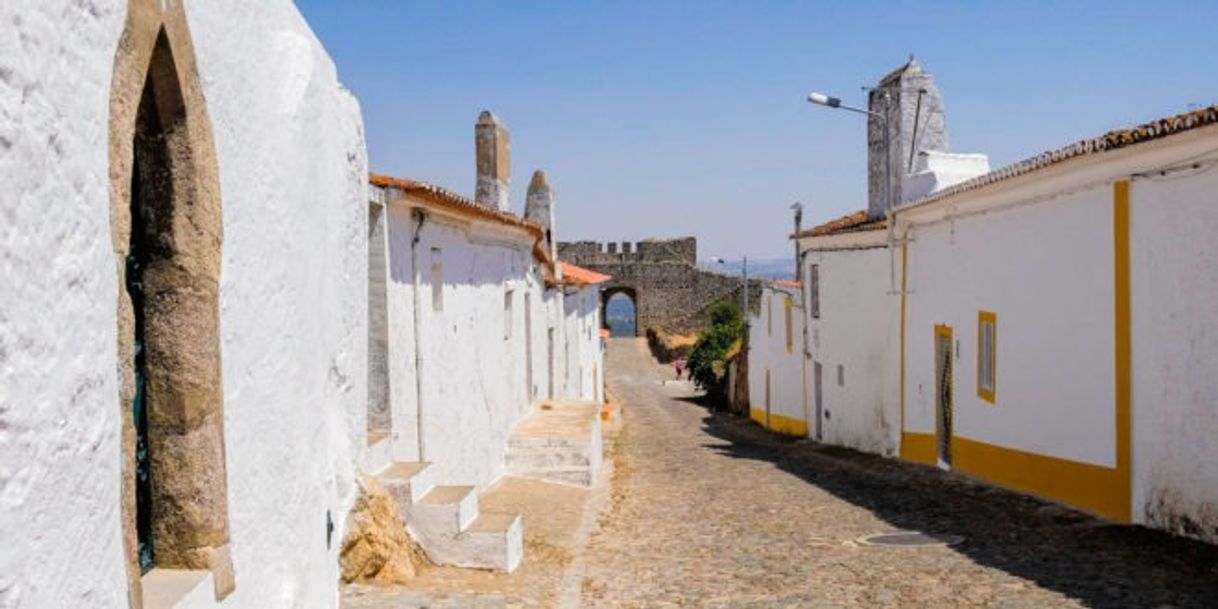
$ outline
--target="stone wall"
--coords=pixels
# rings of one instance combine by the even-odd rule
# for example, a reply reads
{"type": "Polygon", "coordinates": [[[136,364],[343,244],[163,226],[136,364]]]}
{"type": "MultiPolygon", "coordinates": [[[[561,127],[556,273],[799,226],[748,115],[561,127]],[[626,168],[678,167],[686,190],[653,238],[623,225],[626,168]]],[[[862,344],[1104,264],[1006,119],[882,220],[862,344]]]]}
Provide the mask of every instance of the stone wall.
{"type": "MultiPolygon", "coordinates": [[[[742,282],[740,277],[704,271],[697,267],[697,246],[695,237],[672,239],[651,239],[638,242],[605,243],[590,241],[559,243],[559,259],[614,277],[602,288],[602,307],[614,293],[624,292],[634,299],[637,318],[636,331],[643,336],[649,328],[661,327],[679,333],[694,333],[708,323],[707,308],[720,299],[740,300],[742,282]]],[[[750,280],[750,298],[754,304],[760,294],[761,281],[750,280]]]]}

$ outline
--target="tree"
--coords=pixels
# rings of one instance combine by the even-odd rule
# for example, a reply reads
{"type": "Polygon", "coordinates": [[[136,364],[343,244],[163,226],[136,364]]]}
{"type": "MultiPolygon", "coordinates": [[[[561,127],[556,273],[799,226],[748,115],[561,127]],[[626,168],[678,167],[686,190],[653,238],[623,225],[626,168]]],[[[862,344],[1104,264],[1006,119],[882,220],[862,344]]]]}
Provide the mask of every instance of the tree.
{"type": "Polygon", "coordinates": [[[688,364],[691,378],[698,387],[710,393],[722,393],[723,389],[727,355],[733,344],[742,339],[744,326],[742,309],[733,301],[723,300],[712,304],[708,311],[711,321],[711,326],[702,332],[690,353],[688,364]]]}

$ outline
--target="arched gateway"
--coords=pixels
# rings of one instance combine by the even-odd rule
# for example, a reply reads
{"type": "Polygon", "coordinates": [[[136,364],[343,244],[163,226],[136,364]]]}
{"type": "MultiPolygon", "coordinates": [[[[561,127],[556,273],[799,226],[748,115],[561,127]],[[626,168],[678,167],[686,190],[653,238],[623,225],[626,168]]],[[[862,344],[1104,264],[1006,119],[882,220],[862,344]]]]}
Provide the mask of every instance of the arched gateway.
{"type": "MultiPolygon", "coordinates": [[[[560,243],[558,247],[559,259],[613,277],[602,288],[602,313],[612,295],[624,292],[630,295],[636,307],[636,329],[640,336],[649,328],[662,327],[675,332],[688,333],[696,331],[708,322],[707,308],[720,299],[740,299],[742,286],[742,278],[700,270],[697,266],[697,246],[695,237],[665,240],[645,240],[635,244],[628,242],[606,244],[593,241],[560,243]]],[[[760,281],[750,280],[750,297],[755,303],[760,295],[760,281]]]]}

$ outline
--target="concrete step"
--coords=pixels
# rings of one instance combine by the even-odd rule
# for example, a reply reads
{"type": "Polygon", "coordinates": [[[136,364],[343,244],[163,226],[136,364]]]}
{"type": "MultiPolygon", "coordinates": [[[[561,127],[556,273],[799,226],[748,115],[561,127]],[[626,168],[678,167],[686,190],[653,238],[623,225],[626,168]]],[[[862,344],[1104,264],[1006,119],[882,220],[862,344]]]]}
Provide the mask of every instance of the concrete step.
{"type": "Polygon", "coordinates": [[[490,513],[480,514],[478,504],[478,497],[472,486],[436,486],[411,505],[407,522],[408,531],[431,560],[437,564],[511,572],[518,566],[523,554],[523,535],[520,517],[516,514],[490,513]]]}
{"type": "Polygon", "coordinates": [[[397,462],[380,471],[376,477],[378,481],[390,494],[394,499],[398,507],[399,513],[404,522],[409,522],[412,506],[417,503],[429,492],[435,487],[429,462],[397,462]]]}
{"type": "Polygon", "coordinates": [[[512,572],[518,567],[523,555],[523,530],[521,517],[517,514],[495,513],[482,513],[456,540],[460,556],[454,556],[454,564],[458,566],[512,572]]]}
{"type": "Polygon", "coordinates": [[[519,425],[510,437],[505,462],[507,472],[512,475],[586,487],[592,486],[598,477],[603,461],[600,410],[599,405],[589,402],[552,402],[545,404],[519,425]]]}
{"type": "Polygon", "coordinates": [[[479,514],[478,498],[473,486],[436,486],[422,496],[420,500],[412,505],[408,522],[408,528],[416,528],[423,532],[425,537],[455,537],[471,525],[479,514]]]}

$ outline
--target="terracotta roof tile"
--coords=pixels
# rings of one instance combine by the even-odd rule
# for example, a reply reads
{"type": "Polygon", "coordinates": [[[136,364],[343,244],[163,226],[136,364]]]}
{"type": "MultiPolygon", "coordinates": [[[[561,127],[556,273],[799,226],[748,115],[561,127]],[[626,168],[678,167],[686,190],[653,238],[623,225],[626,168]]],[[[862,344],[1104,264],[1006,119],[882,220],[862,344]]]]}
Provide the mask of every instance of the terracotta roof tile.
{"type": "Polygon", "coordinates": [[[786,279],[779,279],[771,282],[774,286],[793,288],[802,288],[802,282],[796,280],[786,279]]]}
{"type": "Polygon", "coordinates": [[[869,220],[867,210],[861,210],[808,229],[803,230],[793,235],[792,238],[823,236],[834,234],[884,229],[886,225],[885,220],[869,220]]]}
{"type": "Polygon", "coordinates": [[[534,236],[533,254],[536,259],[544,263],[547,268],[546,273],[549,277],[553,262],[542,243],[544,239],[544,229],[538,224],[510,213],[504,212],[481,205],[457,193],[436,185],[403,178],[396,178],[382,174],[370,173],[369,180],[372,185],[384,188],[393,188],[431,203],[465,215],[490,220],[504,225],[522,228],[534,236]]]}
{"type": "Polygon", "coordinates": [[[1061,148],[1049,151],[952,186],[902,206],[904,208],[923,205],[1043,169],[1072,158],[1115,150],[1158,139],[1204,126],[1218,123],[1218,104],[1203,109],[1163,118],[1130,128],[1111,131],[1101,136],[1082,140],[1061,148]]]}
{"type": "Polygon", "coordinates": [[[461,213],[494,221],[507,225],[522,227],[540,236],[544,230],[539,224],[526,220],[508,212],[504,212],[481,205],[459,194],[439,186],[413,180],[372,173],[369,177],[371,184],[385,188],[393,188],[433,203],[461,213]]]}
{"type": "Polygon", "coordinates": [[[612,279],[611,276],[603,274],[565,262],[560,262],[563,278],[563,283],[570,285],[593,285],[603,283],[612,279]]]}

